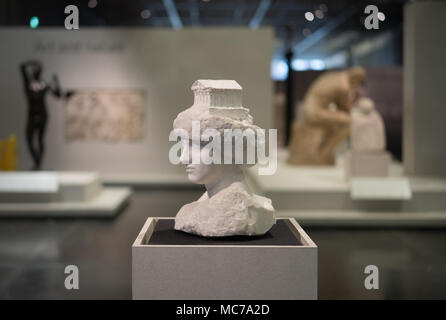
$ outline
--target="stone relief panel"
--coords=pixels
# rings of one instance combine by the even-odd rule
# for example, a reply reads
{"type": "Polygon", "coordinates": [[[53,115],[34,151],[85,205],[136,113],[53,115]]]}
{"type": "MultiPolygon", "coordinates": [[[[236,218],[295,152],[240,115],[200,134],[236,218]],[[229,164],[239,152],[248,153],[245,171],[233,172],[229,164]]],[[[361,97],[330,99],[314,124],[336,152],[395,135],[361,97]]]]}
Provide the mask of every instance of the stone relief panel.
{"type": "Polygon", "coordinates": [[[83,90],[76,90],[72,92],[65,105],[65,136],[67,141],[96,141],[116,143],[121,142],[125,142],[138,141],[144,139],[144,132],[143,128],[145,117],[145,94],[144,90],[132,89],[87,89],[83,90]]]}

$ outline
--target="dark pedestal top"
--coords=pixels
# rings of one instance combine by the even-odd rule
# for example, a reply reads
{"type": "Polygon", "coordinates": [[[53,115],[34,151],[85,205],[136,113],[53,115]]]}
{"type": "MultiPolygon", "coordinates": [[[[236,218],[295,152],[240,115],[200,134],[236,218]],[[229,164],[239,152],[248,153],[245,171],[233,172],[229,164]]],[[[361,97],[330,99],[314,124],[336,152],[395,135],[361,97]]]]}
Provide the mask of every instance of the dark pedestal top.
{"type": "Polygon", "coordinates": [[[187,233],[180,231],[174,230],[174,219],[159,219],[156,224],[154,231],[149,241],[148,245],[174,245],[178,246],[185,245],[192,245],[211,246],[226,245],[261,246],[298,246],[302,245],[290,229],[286,222],[283,220],[277,220],[277,222],[266,235],[256,236],[240,236],[218,237],[203,237],[187,233]]]}

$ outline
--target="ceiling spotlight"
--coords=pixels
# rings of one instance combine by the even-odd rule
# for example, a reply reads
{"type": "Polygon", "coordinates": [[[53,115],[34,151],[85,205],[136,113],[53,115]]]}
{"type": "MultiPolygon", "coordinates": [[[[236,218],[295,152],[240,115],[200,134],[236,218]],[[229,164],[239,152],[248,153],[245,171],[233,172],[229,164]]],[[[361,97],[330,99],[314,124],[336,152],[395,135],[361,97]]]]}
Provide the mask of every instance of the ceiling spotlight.
{"type": "Polygon", "coordinates": [[[308,70],[309,68],[309,63],[307,60],[301,59],[294,59],[292,62],[292,68],[297,71],[301,71],[308,70]]]}
{"type": "Polygon", "coordinates": [[[319,59],[313,59],[309,62],[311,70],[321,70],[325,69],[325,62],[323,60],[319,59]]]}
{"type": "Polygon", "coordinates": [[[288,75],[289,69],[287,63],[282,59],[278,59],[276,58],[272,60],[270,70],[272,79],[277,81],[281,81],[286,79],[288,75]]]}
{"type": "Polygon", "coordinates": [[[320,10],[322,10],[323,12],[327,12],[328,10],[328,8],[326,4],[322,4],[319,6],[320,10]]]}
{"type": "Polygon", "coordinates": [[[302,32],[305,37],[309,37],[307,36],[311,35],[312,31],[308,28],[304,28],[302,32]]]}
{"type": "Polygon", "coordinates": [[[323,11],[318,9],[318,10],[315,11],[315,15],[318,19],[322,19],[324,18],[324,14],[323,11]]]}
{"type": "Polygon", "coordinates": [[[39,18],[35,16],[30,19],[30,23],[29,23],[31,28],[34,29],[38,27],[39,25],[39,18]]]}
{"type": "Polygon", "coordinates": [[[142,10],[140,16],[141,14],[141,18],[146,19],[147,19],[151,16],[151,12],[147,9],[143,9],[145,10],[142,10]]]}
{"type": "Polygon", "coordinates": [[[312,12],[306,12],[305,15],[305,19],[308,21],[312,21],[314,20],[314,16],[312,12]]]}
{"type": "Polygon", "coordinates": [[[90,8],[94,8],[96,7],[98,3],[97,0],[89,0],[88,3],[88,7],[90,8]]]}

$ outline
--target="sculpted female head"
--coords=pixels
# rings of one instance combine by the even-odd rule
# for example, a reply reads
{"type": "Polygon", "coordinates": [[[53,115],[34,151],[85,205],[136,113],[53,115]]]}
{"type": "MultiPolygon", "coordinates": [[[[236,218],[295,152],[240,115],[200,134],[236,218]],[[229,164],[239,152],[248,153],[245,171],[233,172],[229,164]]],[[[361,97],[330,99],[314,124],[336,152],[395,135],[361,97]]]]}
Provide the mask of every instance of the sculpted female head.
{"type": "Polygon", "coordinates": [[[264,139],[264,132],[254,125],[248,109],[241,107],[241,88],[235,81],[221,80],[199,80],[192,86],[195,96],[194,105],[179,114],[174,122],[174,134],[169,137],[171,141],[181,137],[181,143],[177,143],[168,155],[178,153],[178,145],[182,144],[180,162],[185,164],[189,180],[196,183],[205,185],[206,191],[198,200],[183,206],[178,213],[175,219],[175,229],[204,236],[223,236],[264,234],[275,224],[275,212],[270,200],[253,194],[245,180],[243,169],[247,166],[255,164],[257,155],[256,148],[259,141],[258,134],[264,139]]]}
{"type": "Polygon", "coordinates": [[[217,181],[225,175],[241,174],[245,167],[255,164],[256,130],[261,128],[254,125],[249,110],[241,106],[241,88],[235,81],[221,80],[199,80],[192,86],[195,96],[194,105],[179,114],[173,124],[175,130],[182,130],[182,135],[188,137],[182,139],[182,148],[180,160],[185,165],[189,180],[195,183],[208,185],[217,181]],[[253,157],[249,157],[249,152],[253,153],[253,157]]]}

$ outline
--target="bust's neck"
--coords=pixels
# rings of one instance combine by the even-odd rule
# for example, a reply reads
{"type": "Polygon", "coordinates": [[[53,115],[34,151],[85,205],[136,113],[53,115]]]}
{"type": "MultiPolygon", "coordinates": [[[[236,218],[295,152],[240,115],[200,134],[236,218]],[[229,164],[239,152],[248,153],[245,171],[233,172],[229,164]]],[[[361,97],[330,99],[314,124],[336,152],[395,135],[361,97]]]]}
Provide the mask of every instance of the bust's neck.
{"type": "Polygon", "coordinates": [[[247,189],[245,181],[245,177],[243,171],[239,170],[226,170],[223,175],[221,179],[216,182],[212,184],[205,184],[207,191],[208,198],[210,198],[220,191],[226,188],[232,184],[232,183],[239,182],[247,189]]]}

